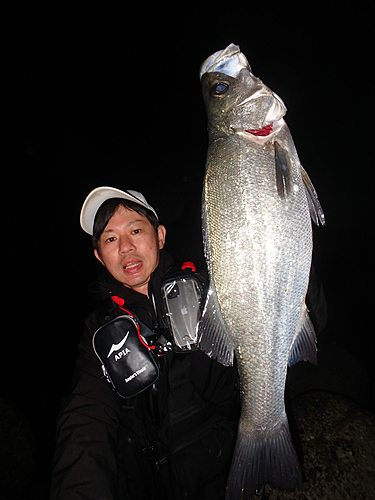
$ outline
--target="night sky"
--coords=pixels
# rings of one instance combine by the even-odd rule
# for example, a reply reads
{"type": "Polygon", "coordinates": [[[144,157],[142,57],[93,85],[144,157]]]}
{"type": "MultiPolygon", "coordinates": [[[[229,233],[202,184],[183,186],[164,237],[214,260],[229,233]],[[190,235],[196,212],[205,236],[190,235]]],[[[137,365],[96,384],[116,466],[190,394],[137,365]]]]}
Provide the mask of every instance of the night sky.
{"type": "Polygon", "coordinates": [[[206,118],[198,75],[199,66],[207,56],[232,42],[239,45],[251,64],[253,72],[283,99],[288,109],[286,117],[302,163],[314,183],[327,219],[327,227],[314,229],[314,263],[325,290],[330,318],[320,342],[334,342],[364,362],[373,385],[373,256],[371,229],[373,225],[373,30],[370,2],[338,2],[339,8],[327,8],[328,2],[292,2],[224,2],[176,3],[174,7],[163,7],[164,3],[117,8],[87,2],[85,8],[62,1],[59,7],[36,7],[35,2],[17,2],[17,8],[4,14],[5,33],[3,81],[5,139],[3,149],[3,251],[3,285],[5,297],[2,358],[5,363],[0,397],[13,402],[29,417],[38,439],[42,434],[48,449],[43,455],[46,469],[53,436],[53,425],[60,397],[66,392],[72,363],[85,318],[97,305],[88,291],[100,268],[93,255],[90,238],[79,227],[79,212],[88,192],[101,185],[142,191],[168,229],[166,249],[180,265],[185,260],[194,260],[198,268],[204,268],[200,223],[200,202],[207,146],[206,118]]]}

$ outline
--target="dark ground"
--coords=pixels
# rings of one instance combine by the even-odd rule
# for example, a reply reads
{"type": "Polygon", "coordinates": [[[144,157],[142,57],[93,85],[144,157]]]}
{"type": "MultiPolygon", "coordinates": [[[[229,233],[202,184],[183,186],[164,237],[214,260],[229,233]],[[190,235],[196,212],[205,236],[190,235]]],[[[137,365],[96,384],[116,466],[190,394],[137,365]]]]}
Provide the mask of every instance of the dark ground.
{"type": "Polygon", "coordinates": [[[200,228],[200,200],[207,144],[206,121],[198,77],[199,66],[207,56],[233,42],[240,45],[255,73],[283,99],[288,109],[286,117],[303,164],[316,187],[326,215],[327,227],[315,229],[314,263],[325,290],[328,307],[328,323],[319,336],[321,351],[320,369],[295,377],[299,392],[317,386],[352,398],[365,408],[374,411],[374,345],[371,289],[373,270],[370,230],[373,214],[372,122],[373,118],[372,24],[367,2],[341,3],[339,9],[327,8],[327,3],[302,3],[296,12],[295,3],[253,4],[184,6],[171,9],[141,7],[140,12],[117,8],[71,6],[65,2],[51,8],[19,1],[15,10],[4,12],[5,58],[2,69],[5,97],[3,163],[3,225],[5,232],[3,247],[4,324],[2,339],[3,375],[1,385],[1,425],[0,436],[2,481],[18,481],[10,498],[47,499],[49,468],[54,438],[54,424],[60,399],[67,392],[75,351],[85,318],[95,306],[88,288],[100,269],[94,259],[89,239],[78,226],[81,204],[90,190],[100,185],[141,190],[169,230],[166,247],[179,263],[192,259],[200,269],[204,266],[200,228]]]}

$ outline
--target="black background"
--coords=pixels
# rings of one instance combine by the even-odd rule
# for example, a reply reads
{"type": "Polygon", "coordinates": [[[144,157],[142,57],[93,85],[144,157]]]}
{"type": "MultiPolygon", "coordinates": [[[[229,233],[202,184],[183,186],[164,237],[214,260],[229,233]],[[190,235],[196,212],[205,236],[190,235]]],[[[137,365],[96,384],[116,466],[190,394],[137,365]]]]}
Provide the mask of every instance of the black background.
{"type": "Polygon", "coordinates": [[[2,357],[4,364],[1,397],[15,403],[30,421],[39,444],[40,482],[47,485],[49,460],[53,442],[54,422],[59,400],[66,391],[72,363],[85,318],[96,306],[88,289],[100,268],[93,256],[90,238],[79,228],[80,208],[89,191],[100,185],[139,190],[155,208],[168,231],[166,248],[179,263],[192,259],[201,269],[204,265],[200,225],[200,201],[207,145],[206,119],[198,75],[199,66],[207,56],[232,42],[240,45],[256,74],[283,99],[288,109],[286,117],[301,159],[317,190],[327,219],[327,227],[315,229],[314,263],[325,289],[329,313],[328,325],[321,335],[321,342],[334,342],[356,356],[367,367],[370,383],[374,381],[373,354],[373,207],[373,28],[369,2],[329,2],[279,2],[224,2],[136,4],[126,7],[120,4],[56,3],[20,2],[4,14],[5,35],[3,75],[5,100],[2,192],[3,302],[2,357]]]}

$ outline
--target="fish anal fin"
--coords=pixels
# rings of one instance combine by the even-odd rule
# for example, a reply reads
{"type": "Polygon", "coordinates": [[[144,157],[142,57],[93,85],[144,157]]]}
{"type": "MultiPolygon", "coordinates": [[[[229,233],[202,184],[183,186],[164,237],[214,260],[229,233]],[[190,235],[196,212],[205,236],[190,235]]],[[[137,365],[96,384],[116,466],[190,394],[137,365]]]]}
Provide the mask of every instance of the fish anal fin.
{"type": "Polygon", "coordinates": [[[288,151],[280,145],[279,141],[274,141],[275,157],[276,179],[277,191],[279,196],[282,200],[287,199],[292,189],[293,181],[293,169],[291,160],[288,151]]]}
{"type": "Polygon", "coordinates": [[[314,327],[308,314],[307,310],[306,310],[302,327],[300,331],[294,340],[290,350],[288,362],[288,366],[292,366],[300,361],[308,361],[313,364],[317,365],[317,340],[315,332],[314,327]]]}
{"type": "Polygon", "coordinates": [[[216,360],[225,366],[232,366],[234,359],[234,350],[226,331],[224,325],[214,286],[212,282],[210,283],[205,306],[199,325],[198,333],[199,341],[199,348],[210,357],[216,360]]]}
{"type": "Polygon", "coordinates": [[[317,226],[319,223],[324,227],[326,223],[324,213],[321,205],[318,199],[318,195],[307,173],[301,165],[301,174],[304,185],[311,217],[313,221],[317,226]]]}
{"type": "Polygon", "coordinates": [[[260,435],[256,432],[248,433],[243,429],[240,421],[237,440],[230,471],[225,500],[251,499],[254,493],[262,489],[263,485],[267,483],[277,488],[290,491],[301,487],[302,475],[300,466],[290,433],[286,414],[282,421],[269,432],[265,431],[260,435]]]}

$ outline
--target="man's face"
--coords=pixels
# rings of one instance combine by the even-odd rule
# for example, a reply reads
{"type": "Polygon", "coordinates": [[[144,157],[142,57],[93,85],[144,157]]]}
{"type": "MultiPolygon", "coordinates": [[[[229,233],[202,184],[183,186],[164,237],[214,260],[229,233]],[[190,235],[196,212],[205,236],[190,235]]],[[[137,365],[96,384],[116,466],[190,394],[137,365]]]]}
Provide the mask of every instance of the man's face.
{"type": "Polygon", "coordinates": [[[161,224],[156,231],[146,217],[120,205],[109,221],[102,234],[99,241],[99,253],[94,249],[95,257],[103,264],[113,277],[125,286],[147,295],[150,276],[157,266],[159,261],[159,252],[164,246],[166,230],[161,224]]]}

